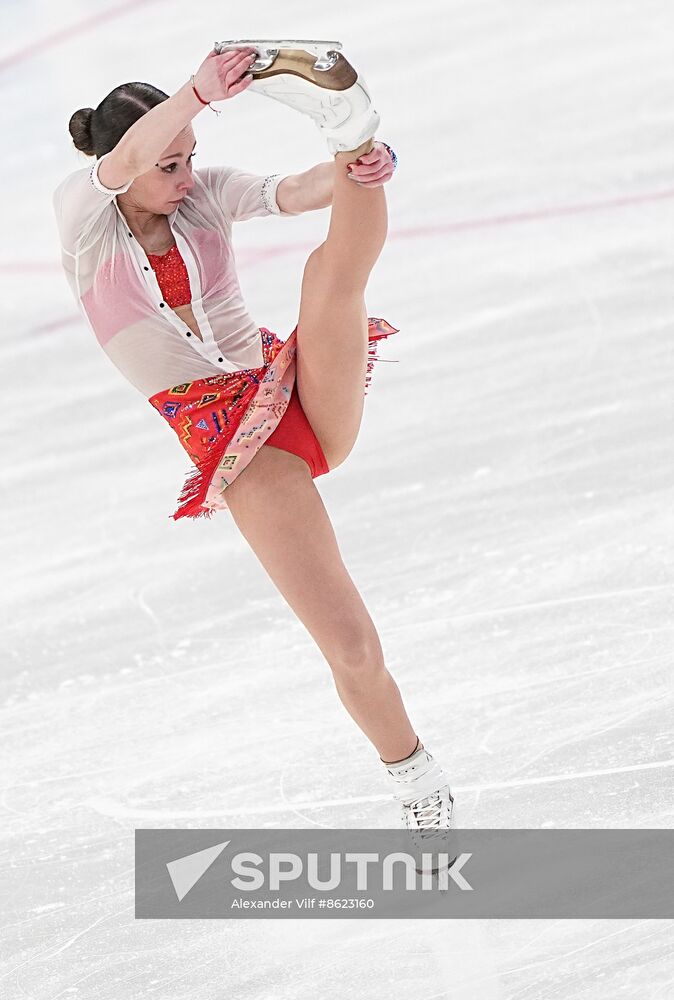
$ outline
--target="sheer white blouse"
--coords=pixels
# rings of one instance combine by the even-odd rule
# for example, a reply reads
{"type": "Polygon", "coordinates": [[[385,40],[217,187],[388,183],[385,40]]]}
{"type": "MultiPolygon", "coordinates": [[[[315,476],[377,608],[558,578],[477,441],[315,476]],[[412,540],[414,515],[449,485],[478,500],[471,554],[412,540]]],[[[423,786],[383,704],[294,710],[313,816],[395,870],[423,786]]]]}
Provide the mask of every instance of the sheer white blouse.
{"type": "Polygon", "coordinates": [[[227,166],[214,166],[193,170],[194,186],[167,219],[188,272],[192,297],[192,310],[204,342],[200,341],[165,301],[146,254],[129,229],[115,197],[127,191],[132,182],[116,190],[104,187],[97,174],[105,155],[88,166],[70,173],[54,191],[53,201],[62,251],[62,265],[75,298],[103,350],[119,370],[147,398],[159,391],[187,381],[263,365],[260,330],[247,311],[240,289],[231,242],[232,224],[258,216],[298,214],[280,211],[276,199],[276,189],[283,175],[256,175],[227,166]]]}

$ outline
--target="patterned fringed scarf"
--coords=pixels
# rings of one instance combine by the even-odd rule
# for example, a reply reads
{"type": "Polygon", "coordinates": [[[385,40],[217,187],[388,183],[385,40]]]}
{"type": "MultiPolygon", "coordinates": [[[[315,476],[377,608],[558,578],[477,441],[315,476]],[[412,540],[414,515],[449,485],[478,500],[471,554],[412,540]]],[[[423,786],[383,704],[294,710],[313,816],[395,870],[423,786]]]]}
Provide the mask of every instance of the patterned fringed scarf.
{"type": "MultiPolygon", "coordinates": [[[[172,519],[210,517],[218,510],[228,508],[224,498],[224,490],[245,467],[279,422],[289,402],[295,380],[296,328],[285,342],[265,328],[261,328],[264,361],[262,366],[190,381],[159,392],[148,399],[150,403],[170,425],[196,468],[190,472],[178,499],[178,507],[172,519]]],[[[368,317],[368,357],[364,391],[367,396],[375,361],[390,360],[377,357],[378,341],[400,331],[383,319],[368,317]]]]}

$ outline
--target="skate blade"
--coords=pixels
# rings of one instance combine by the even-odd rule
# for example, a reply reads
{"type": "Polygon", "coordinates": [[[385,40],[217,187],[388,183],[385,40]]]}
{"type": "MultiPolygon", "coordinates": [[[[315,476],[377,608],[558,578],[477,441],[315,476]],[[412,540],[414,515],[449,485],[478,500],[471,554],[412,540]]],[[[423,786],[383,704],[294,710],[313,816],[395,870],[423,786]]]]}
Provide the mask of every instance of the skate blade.
{"type": "Polygon", "coordinates": [[[329,71],[337,62],[342,46],[340,41],[298,39],[292,40],[266,39],[238,39],[214,42],[214,51],[219,54],[228,49],[245,48],[250,47],[258,50],[258,58],[254,64],[259,70],[268,69],[273,63],[281,49],[302,50],[315,56],[314,69],[320,72],[329,71]]]}

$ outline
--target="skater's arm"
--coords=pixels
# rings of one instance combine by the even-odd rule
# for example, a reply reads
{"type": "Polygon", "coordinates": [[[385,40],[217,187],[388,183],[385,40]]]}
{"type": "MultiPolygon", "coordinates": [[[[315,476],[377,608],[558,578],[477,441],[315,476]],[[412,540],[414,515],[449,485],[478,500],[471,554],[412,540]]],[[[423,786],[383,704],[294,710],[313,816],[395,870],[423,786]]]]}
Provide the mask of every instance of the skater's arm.
{"type": "MultiPolygon", "coordinates": [[[[311,211],[329,206],[332,202],[335,171],[335,160],[317,165],[302,173],[288,176],[279,183],[277,190],[277,200],[281,210],[296,213],[311,211]]],[[[394,166],[387,147],[382,142],[375,142],[373,151],[363,155],[351,165],[351,175],[354,182],[358,182],[362,187],[375,187],[387,182],[392,177],[394,166]]]]}
{"type": "Polygon", "coordinates": [[[308,212],[329,206],[332,202],[333,184],[335,165],[334,161],[321,163],[304,172],[286,177],[279,184],[276,191],[277,202],[281,211],[296,213],[308,212]]]}
{"type": "Polygon", "coordinates": [[[187,81],[175,94],[149,110],[130,127],[119,142],[117,147],[123,147],[124,159],[130,164],[134,177],[152,169],[161,153],[171,141],[204,107],[195,95],[191,81],[187,81]]]}
{"type": "MultiPolygon", "coordinates": [[[[191,78],[171,96],[150,109],[131,125],[118,144],[123,150],[123,158],[137,176],[151,169],[164,149],[205,107],[195,91],[195,86],[203,101],[214,101],[230,99],[249,87],[252,77],[246,73],[253,59],[252,49],[229,50],[220,54],[211,51],[194,75],[194,87],[191,78]]],[[[101,178],[104,184],[109,184],[117,178],[101,178]]]]}

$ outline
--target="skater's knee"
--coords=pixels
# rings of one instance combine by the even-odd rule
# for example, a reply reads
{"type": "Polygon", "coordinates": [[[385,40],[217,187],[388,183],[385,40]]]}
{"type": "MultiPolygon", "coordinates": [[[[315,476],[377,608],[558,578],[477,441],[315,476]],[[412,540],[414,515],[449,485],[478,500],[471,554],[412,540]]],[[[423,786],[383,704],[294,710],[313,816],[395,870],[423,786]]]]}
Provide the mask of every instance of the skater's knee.
{"type": "Polygon", "coordinates": [[[372,621],[361,621],[356,619],[351,622],[342,623],[339,633],[326,655],[335,680],[350,687],[359,687],[368,683],[371,677],[385,667],[382,648],[372,621]]]}

